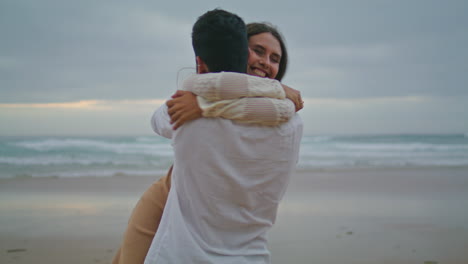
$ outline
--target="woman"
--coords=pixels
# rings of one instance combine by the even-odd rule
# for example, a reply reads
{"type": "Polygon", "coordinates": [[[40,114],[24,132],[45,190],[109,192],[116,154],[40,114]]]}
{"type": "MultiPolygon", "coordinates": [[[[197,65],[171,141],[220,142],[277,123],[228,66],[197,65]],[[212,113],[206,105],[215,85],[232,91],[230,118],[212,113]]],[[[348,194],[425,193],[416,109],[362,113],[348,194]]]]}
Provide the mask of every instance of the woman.
{"type": "MultiPolygon", "coordinates": [[[[155,183],[145,192],[136,206],[129,221],[122,246],[114,258],[113,263],[143,263],[159,224],[170,187],[172,166],[167,175],[155,183]]],[[[242,113],[232,113],[238,110],[235,106],[241,104],[254,107],[262,100],[272,100],[279,105],[284,103],[292,105],[293,112],[302,108],[302,103],[298,92],[288,87],[283,86],[288,97],[296,101],[294,106],[290,101],[271,98],[244,98],[237,100],[225,99],[214,103],[204,102],[201,97],[197,98],[190,92],[179,91],[168,103],[169,111],[175,129],[187,121],[203,116],[219,116],[228,118],[236,114],[238,121],[251,121],[256,118],[256,123],[261,124],[270,118],[271,111],[265,112],[265,116],[258,116],[258,111],[254,111],[242,113]]],[[[249,56],[247,72],[252,75],[281,80],[286,70],[287,62],[287,54],[282,37],[275,28],[267,24],[259,23],[252,23],[247,26],[249,41],[249,56]]],[[[239,90],[234,78],[231,86],[216,87],[223,90],[222,94],[229,94],[241,92],[247,95],[254,93],[257,88],[239,90]]],[[[201,74],[204,76],[195,76],[186,84],[189,90],[197,86],[197,78],[209,78],[209,74],[201,74]]],[[[217,74],[214,78],[229,78],[230,74],[217,74]]],[[[235,94],[234,98],[244,97],[244,95],[235,94]]],[[[201,89],[199,93],[206,93],[207,89],[201,89]]],[[[215,83],[219,83],[220,79],[213,79],[215,83]]],[[[288,119],[281,120],[275,117],[277,121],[283,122],[288,119]]],[[[206,79],[200,83],[207,84],[206,79]]],[[[248,106],[241,109],[250,109],[248,106]]],[[[205,96],[207,94],[199,94],[205,96]]]]}

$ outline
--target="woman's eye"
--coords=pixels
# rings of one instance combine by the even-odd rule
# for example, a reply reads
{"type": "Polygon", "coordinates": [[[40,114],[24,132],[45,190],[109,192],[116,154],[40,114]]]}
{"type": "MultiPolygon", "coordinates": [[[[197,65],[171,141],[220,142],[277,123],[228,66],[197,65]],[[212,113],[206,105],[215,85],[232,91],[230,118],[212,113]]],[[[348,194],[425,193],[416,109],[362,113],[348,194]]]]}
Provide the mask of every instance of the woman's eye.
{"type": "Polygon", "coordinates": [[[259,49],[254,49],[254,52],[258,54],[258,55],[262,55],[263,53],[263,51],[259,49]]]}

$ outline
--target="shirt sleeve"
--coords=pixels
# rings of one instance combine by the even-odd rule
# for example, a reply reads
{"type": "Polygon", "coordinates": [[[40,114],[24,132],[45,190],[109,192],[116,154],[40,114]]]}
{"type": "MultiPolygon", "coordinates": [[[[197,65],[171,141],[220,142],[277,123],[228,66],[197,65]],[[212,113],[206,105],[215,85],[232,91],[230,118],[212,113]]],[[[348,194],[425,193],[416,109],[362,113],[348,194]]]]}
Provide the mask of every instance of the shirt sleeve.
{"type": "Polygon", "coordinates": [[[165,137],[166,138],[171,139],[174,131],[173,130],[172,126],[170,123],[170,117],[168,113],[168,108],[166,104],[163,104],[156,110],[152,116],[151,120],[151,124],[154,132],[161,136],[165,137]]]}
{"type": "Polygon", "coordinates": [[[269,126],[275,126],[288,121],[295,113],[295,107],[293,102],[288,99],[278,99],[261,97],[253,98],[246,98],[227,100],[216,101],[216,102],[206,100],[204,97],[196,96],[200,107],[203,111],[203,116],[208,117],[220,117],[237,121],[241,123],[253,124],[269,126]]]}
{"type": "Polygon", "coordinates": [[[182,85],[182,90],[190,91],[199,96],[201,96],[210,101],[228,100],[246,97],[266,97],[280,99],[285,99],[286,97],[284,90],[280,82],[273,79],[263,78],[240,73],[228,72],[195,74],[187,78],[182,85]]]}

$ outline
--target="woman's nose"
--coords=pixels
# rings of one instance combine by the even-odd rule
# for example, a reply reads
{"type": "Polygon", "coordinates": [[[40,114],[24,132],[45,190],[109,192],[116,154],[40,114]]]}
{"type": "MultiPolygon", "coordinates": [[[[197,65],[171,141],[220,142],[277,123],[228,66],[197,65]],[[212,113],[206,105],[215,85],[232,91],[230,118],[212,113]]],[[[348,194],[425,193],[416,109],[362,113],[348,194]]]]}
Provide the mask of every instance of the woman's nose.
{"type": "Polygon", "coordinates": [[[269,62],[268,58],[261,58],[259,61],[259,62],[263,67],[268,68],[270,67],[270,60],[269,62]]]}

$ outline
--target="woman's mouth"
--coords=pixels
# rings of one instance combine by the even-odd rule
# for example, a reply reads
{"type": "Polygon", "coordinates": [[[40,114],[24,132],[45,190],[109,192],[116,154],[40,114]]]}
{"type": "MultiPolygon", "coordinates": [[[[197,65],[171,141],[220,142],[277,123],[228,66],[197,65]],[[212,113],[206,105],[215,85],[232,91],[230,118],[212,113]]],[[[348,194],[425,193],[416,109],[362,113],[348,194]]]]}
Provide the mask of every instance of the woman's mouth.
{"type": "Polygon", "coordinates": [[[255,75],[259,77],[267,77],[267,73],[257,68],[253,68],[252,71],[253,75],[255,75]]]}

